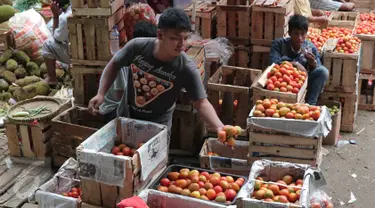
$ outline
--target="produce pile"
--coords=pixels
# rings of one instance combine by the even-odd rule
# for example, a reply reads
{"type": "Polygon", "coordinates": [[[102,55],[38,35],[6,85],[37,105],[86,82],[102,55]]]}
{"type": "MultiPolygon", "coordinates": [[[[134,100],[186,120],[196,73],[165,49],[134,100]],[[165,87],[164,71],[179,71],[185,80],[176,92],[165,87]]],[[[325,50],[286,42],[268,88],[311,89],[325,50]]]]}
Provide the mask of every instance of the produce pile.
{"type": "Polygon", "coordinates": [[[160,184],[158,187],[158,191],[166,192],[188,196],[200,199],[205,200],[215,201],[221,203],[226,203],[230,204],[235,198],[240,189],[243,185],[245,183],[245,179],[241,178],[236,179],[231,176],[223,176],[219,173],[216,172],[211,174],[208,172],[200,172],[197,170],[190,170],[186,168],[182,168],[179,172],[169,172],[166,178],[161,179],[160,184]]]}
{"type": "Polygon", "coordinates": [[[306,72],[298,70],[297,68],[293,67],[293,66],[290,62],[284,61],[279,65],[275,64],[273,68],[271,70],[267,75],[266,89],[273,91],[287,92],[297,94],[299,91],[302,86],[307,78],[306,72]]]}
{"type": "Polygon", "coordinates": [[[263,100],[257,100],[255,108],[251,116],[258,117],[265,117],[282,118],[304,120],[313,120],[317,121],[319,119],[321,112],[321,108],[318,106],[314,106],[306,104],[302,104],[298,103],[294,104],[280,102],[276,99],[265,99],[263,100]]]}
{"type": "Polygon", "coordinates": [[[218,139],[220,142],[225,144],[233,148],[235,144],[235,139],[244,131],[241,127],[237,126],[233,126],[227,125],[223,127],[223,129],[218,132],[218,139]]]}
{"type": "MultiPolygon", "coordinates": [[[[47,73],[47,69],[45,63],[38,64],[32,61],[26,53],[20,50],[16,50],[8,49],[1,54],[0,59],[0,100],[7,101],[11,98],[13,98],[18,101],[32,98],[38,95],[52,95],[58,91],[54,89],[51,91],[49,84],[42,80],[47,73]]],[[[71,79],[70,75],[63,70],[59,69],[56,69],[56,74],[59,80],[63,82],[67,82],[71,79]]],[[[62,85],[61,82],[57,88],[57,89],[62,85]]]]}
{"type": "Polygon", "coordinates": [[[321,51],[322,49],[322,48],[327,40],[327,38],[323,36],[321,36],[320,30],[313,30],[313,28],[309,28],[309,31],[307,36],[307,40],[311,41],[316,47],[319,50],[317,51],[321,51]]]}
{"type": "Polygon", "coordinates": [[[126,9],[123,18],[125,24],[125,28],[127,35],[127,37],[129,40],[133,38],[133,33],[135,24],[139,21],[144,20],[150,21],[152,23],[156,24],[156,17],[155,13],[151,7],[147,4],[138,3],[140,4],[135,4],[127,8],[126,9]]]}
{"type": "Polygon", "coordinates": [[[62,193],[61,195],[69,197],[78,198],[76,199],[81,199],[81,193],[82,195],[81,190],[78,186],[77,188],[72,188],[71,191],[66,193],[67,192],[62,193]]]}
{"type": "Polygon", "coordinates": [[[331,108],[328,108],[329,111],[331,116],[333,116],[337,114],[340,110],[336,105],[331,108]]]}
{"type": "MultiPolygon", "coordinates": [[[[134,154],[136,150],[135,148],[131,148],[131,147],[125,144],[121,144],[117,146],[115,146],[111,149],[111,153],[115,155],[130,156],[131,158],[134,154]]],[[[137,149],[141,147],[143,144],[144,143],[139,143],[137,147],[137,149]]]]}
{"type": "Polygon", "coordinates": [[[338,39],[337,44],[335,50],[336,52],[341,53],[352,54],[357,52],[361,41],[356,37],[348,36],[349,37],[340,38],[338,39]]]}
{"type": "Polygon", "coordinates": [[[271,181],[267,182],[261,177],[256,178],[254,188],[251,198],[265,201],[270,202],[290,203],[294,203],[298,204],[298,201],[300,197],[301,191],[303,184],[303,179],[298,179],[294,180],[292,176],[286,174],[283,178],[275,182],[271,181]]]}
{"type": "Polygon", "coordinates": [[[365,14],[361,14],[360,17],[361,22],[358,24],[355,30],[356,35],[357,34],[368,35],[375,35],[375,14],[371,13],[363,13],[365,14]]]}

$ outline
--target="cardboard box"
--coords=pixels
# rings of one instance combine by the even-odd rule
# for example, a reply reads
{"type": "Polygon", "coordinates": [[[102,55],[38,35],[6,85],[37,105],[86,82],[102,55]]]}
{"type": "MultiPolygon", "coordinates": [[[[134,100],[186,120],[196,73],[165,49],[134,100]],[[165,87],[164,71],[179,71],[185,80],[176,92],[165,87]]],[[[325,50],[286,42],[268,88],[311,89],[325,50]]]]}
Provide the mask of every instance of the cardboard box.
{"type": "Polygon", "coordinates": [[[319,101],[319,105],[324,105],[328,107],[328,108],[332,108],[333,106],[337,106],[339,110],[334,116],[331,116],[332,122],[332,127],[330,132],[327,136],[323,138],[322,144],[325,145],[336,145],[338,141],[340,133],[341,119],[341,103],[336,101],[321,101],[320,103],[319,101]]]}
{"type": "Polygon", "coordinates": [[[118,118],[113,120],[96,132],[77,147],[77,158],[80,170],[79,174],[82,181],[82,200],[89,204],[107,207],[113,207],[116,203],[122,199],[130,197],[137,191],[136,187],[145,187],[137,184],[142,183],[148,183],[155,174],[167,164],[168,158],[168,139],[166,126],[150,122],[125,118],[118,118]],[[144,143],[141,147],[137,149],[133,157],[125,156],[116,156],[111,153],[111,149],[116,145],[123,143],[131,147],[136,147],[140,142],[144,143]]]}

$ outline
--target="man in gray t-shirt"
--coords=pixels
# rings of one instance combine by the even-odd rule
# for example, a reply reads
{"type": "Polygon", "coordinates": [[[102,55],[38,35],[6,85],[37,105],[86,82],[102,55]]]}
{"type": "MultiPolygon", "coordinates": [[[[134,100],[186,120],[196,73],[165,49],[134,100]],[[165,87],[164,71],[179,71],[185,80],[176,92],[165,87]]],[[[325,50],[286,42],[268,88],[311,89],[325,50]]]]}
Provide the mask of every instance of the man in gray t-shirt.
{"type": "Polygon", "coordinates": [[[95,113],[100,105],[103,101],[103,97],[115,79],[119,71],[123,67],[128,67],[129,71],[128,76],[128,95],[129,113],[131,118],[145,120],[163,124],[171,128],[171,121],[176,101],[182,88],[186,89],[188,95],[204,121],[210,126],[219,130],[224,126],[218,117],[214,109],[207,99],[207,96],[201,81],[200,74],[194,62],[188,58],[184,51],[188,37],[190,36],[190,30],[191,26],[189,17],[185,14],[183,10],[175,8],[169,8],[163,12],[159,19],[157,35],[157,38],[137,38],[130,41],[121,49],[107,65],[102,75],[101,84],[97,95],[90,101],[89,106],[90,111],[95,113]]]}

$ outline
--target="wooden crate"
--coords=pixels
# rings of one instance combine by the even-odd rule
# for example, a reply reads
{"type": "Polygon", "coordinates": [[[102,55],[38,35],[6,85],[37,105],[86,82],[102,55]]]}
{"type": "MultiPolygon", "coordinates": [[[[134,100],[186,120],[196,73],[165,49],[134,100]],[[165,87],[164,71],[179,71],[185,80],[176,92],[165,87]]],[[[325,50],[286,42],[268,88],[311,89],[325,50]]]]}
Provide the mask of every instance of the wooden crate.
{"type": "Polygon", "coordinates": [[[371,11],[371,10],[375,10],[375,2],[372,0],[349,0],[349,2],[351,2],[355,3],[355,10],[356,8],[359,12],[363,13],[367,13],[371,11]]]}
{"type": "Polygon", "coordinates": [[[251,8],[245,1],[239,2],[244,4],[234,5],[237,3],[233,0],[223,0],[218,3],[216,7],[217,13],[217,37],[225,37],[230,40],[233,44],[237,45],[246,46],[250,44],[251,32],[250,28],[251,24],[251,8]]]}
{"type": "Polygon", "coordinates": [[[101,0],[97,1],[93,0],[72,0],[71,3],[72,8],[72,12],[74,16],[110,16],[116,12],[117,10],[123,6],[124,2],[120,0],[101,0]]]}
{"type": "Polygon", "coordinates": [[[250,171],[251,166],[247,165],[247,158],[249,142],[247,141],[236,141],[235,150],[217,141],[217,138],[209,138],[205,140],[205,141],[199,154],[200,162],[200,167],[203,168],[213,170],[220,172],[234,174],[239,175],[248,176],[250,171]],[[207,154],[211,152],[218,154],[219,156],[214,157],[207,154]]]}
{"type": "Polygon", "coordinates": [[[233,66],[241,67],[245,67],[246,68],[250,66],[250,56],[251,52],[250,47],[249,45],[236,45],[234,48],[234,52],[228,62],[228,65],[233,66]]]}
{"type": "MultiPolygon", "coordinates": [[[[213,28],[215,27],[214,22],[215,24],[214,19],[216,16],[216,6],[210,3],[202,1],[198,1],[196,5],[196,13],[195,28],[196,32],[199,32],[201,36],[205,39],[210,39],[214,37],[215,36],[213,28]]],[[[191,18],[192,14],[193,6],[194,5],[190,4],[184,10],[187,15],[191,18]]]]}
{"type": "Polygon", "coordinates": [[[325,89],[326,91],[337,92],[346,92],[351,93],[356,91],[357,87],[359,72],[359,65],[360,57],[359,53],[355,54],[345,54],[333,52],[325,52],[323,59],[324,65],[329,71],[329,78],[326,84],[325,89]]]}
{"type": "Polygon", "coordinates": [[[90,67],[75,65],[71,70],[71,74],[73,78],[74,85],[73,86],[73,95],[75,99],[75,103],[78,104],[85,105],[87,106],[90,99],[94,97],[96,95],[99,88],[100,76],[104,69],[104,67],[90,67]]]}
{"type": "Polygon", "coordinates": [[[72,62],[73,65],[100,66],[105,66],[112,57],[110,49],[110,32],[115,24],[117,26],[120,33],[120,44],[126,43],[126,33],[124,27],[124,23],[122,19],[123,15],[123,7],[115,13],[109,17],[72,17],[68,18],[69,37],[70,45],[70,50],[72,62]]]}
{"type": "Polygon", "coordinates": [[[291,93],[272,91],[265,89],[264,85],[267,79],[267,75],[271,70],[273,68],[274,64],[272,64],[272,65],[266,68],[257,81],[252,84],[253,94],[253,104],[254,106],[257,100],[262,100],[266,98],[271,99],[271,98],[275,98],[282,102],[289,103],[304,103],[307,90],[307,79],[304,83],[297,94],[291,93]]]}
{"type": "MultiPolygon", "coordinates": [[[[51,120],[46,120],[42,122],[33,123],[25,122],[17,122],[13,121],[5,120],[6,135],[8,139],[8,147],[11,156],[17,156],[31,158],[42,158],[51,157],[52,144],[52,140],[51,140],[53,132],[51,128],[51,120]]],[[[71,100],[61,99],[62,104],[59,110],[61,112],[71,107],[71,100]]]]}
{"type": "Polygon", "coordinates": [[[375,74],[375,35],[356,35],[361,41],[361,53],[362,55],[360,59],[360,65],[361,73],[368,73],[375,74]]]}
{"type": "Polygon", "coordinates": [[[203,141],[206,131],[204,123],[197,112],[192,111],[194,110],[175,109],[172,120],[172,124],[170,146],[170,155],[182,155],[193,156],[199,153],[200,147],[203,141]]]}
{"type": "Polygon", "coordinates": [[[167,129],[161,125],[145,121],[123,118],[119,118],[107,124],[87,139],[77,147],[77,159],[79,163],[82,193],[82,201],[89,204],[110,208],[114,207],[120,200],[131,197],[146,186],[157,177],[160,172],[164,170],[168,161],[168,146],[167,129]],[[133,157],[123,156],[115,156],[110,153],[111,146],[123,142],[134,142],[139,140],[146,141],[133,157]],[[150,163],[145,164],[141,164],[142,157],[145,156],[153,161],[155,166],[143,181],[141,181],[141,174],[144,174],[150,163]],[[102,174],[100,179],[114,183],[113,179],[107,178],[112,176],[117,178],[117,182],[122,183],[122,187],[117,185],[108,185],[102,182],[96,181],[96,174],[102,174]],[[103,169],[96,164],[100,161],[106,161],[106,164],[113,164],[112,172],[103,169]],[[149,134],[150,137],[144,136],[140,138],[140,134],[149,134]],[[137,134],[137,129],[143,132],[137,134]],[[156,155],[148,155],[153,153],[156,155]],[[129,132],[130,137],[126,132],[129,132]],[[90,145],[93,143],[97,145],[90,145]]]}
{"type": "Polygon", "coordinates": [[[359,95],[358,102],[358,109],[361,110],[375,110],[375,95],[374,84],[371,85],[373,86],[368,86],[368,80],[375,80],[375,76],[370,74],[362,74],[362,72],[359,76],[358,85],[358,97],[359,95]]]}
{"type": "Polygon", "coordinates": [[[71,157],[76,158],[76,147],[80,144],[86,139],[99,129],[105,125],[105,122],[103,116],[94,116],[89,113],[87,108],[73,106],[52,119],[51,123],[53,134],[52,140],[54,156],[55,157],[62,162],[64,157],[66,161],[71,157]]]}
{"type": "Polygon", "coordinates": [[[202,82],[204,84],[207,82],[205,74],[205,54],[204,47],[202,46],[192,46],[186,51],[186,55],[192,60],[193,60],[197,67],[200,73],[202,82]]]}
{"type": "Polygon", "coordinates": [[[263,0],[256,0],[252,6],[251,29],[251,44],[267,46],[271,46],[272,41],[276,38],[280,38],[288,36],[288,22],[291,15],[293,15],[294,7],[294,0],[283,0],[278,3],[278,7],[270,7],[266,4],[270,1],[263,0]]]}
{"type": "Polygon", "coordinates": [[[251,98],[252,94],[250,87],[252,83],[256,82],[256,81],[261,73],[261,71],[257,69],[253,69],[237,67],[227,66],[221,66],[215,74],[209,80],[207,89],[208,93],[208,98],[218,114],[223,123],[229,125],[237,125],[246,130],[246,119],[249,113],[252,106],[251,98]]]}
{"type": "Polygon", "coordinates": [[[333,11],[329,17],[328,27],[338,27],[343,28],[354,29],[359,21],[360,20],[360,16],[359,12],[345,12],[333,11]]]}
{"type": "Polygon", "coordinates": [[[265,69],[269,66],[270,47],[256,45],[252,45],[251,51],[250,66],[252,68],[260,69],[264,70],[265,69]]]}
{"type": "Polygon", "coordinates": [[[276,130],[264,129],[251,124],[249,124],[249,148],[248,161],[251,165],[254,161],[262,159],[267,159],[275,161],[281,161],[295,163],[306,164],[311,165],[316,167],[319,166],[322,160],[322,137],[311,138],[289,134],[277,131],[276,130]]]}
{"type": "Polygon", "coordinates": [[[11,47],[14,48],[14,39],[10,29],[8,25],[8,21],[7,21],[0,24],[0,52],[4,51],[11,47]]]}
{"type": "Polygon", "coordinates": [[[319,100],[324,101],[331,100],[340,102],[342,106],[342,112],[341,125],[340,130],[346,132],[353,132],[355,127],[355,119],[357,114],[358,104],[358,97],[357,92],[351,93],[341,93],[329,92],[325,92],[321,94],[319,100]]]}

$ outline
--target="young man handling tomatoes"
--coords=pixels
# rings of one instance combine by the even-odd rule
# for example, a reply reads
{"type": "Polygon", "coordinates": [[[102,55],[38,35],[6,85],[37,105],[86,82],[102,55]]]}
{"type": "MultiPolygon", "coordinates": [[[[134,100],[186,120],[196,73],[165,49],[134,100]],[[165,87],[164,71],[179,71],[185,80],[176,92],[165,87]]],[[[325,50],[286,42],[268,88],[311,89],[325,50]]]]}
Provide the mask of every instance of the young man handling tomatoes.
{"type": "Polygon", "coordinates": [[[190,35],[191,26],[189,17],[182,10],[174,8],[169,8],[163,12],[159,19],[157,34],[157,38],[137,38],[130,41],[113,57],[105,68],[101,78],[100,87],[97,94],[89,103],[89,110],[95,114],[98,110],[99,106],[103,103],[104,96],[116,78],[121,68],[128,67],[129,72],[128,81],[128,96],[129,114],[131,118],[150,121],[166,125],[170,130],[172,123],[172,115],[174,111],[176,101],[182,88],[185,88],[192,101],[195,108],[200,114],[202,119],[210,126],[219,130],[224,126],[218,117],[213,107],[209,102],[201,81],[200,75],[196,65],[187,56],[184,52],[186,42],[190,35]]]}
{"type": "Polygon", "coordinates": [[[280,38],[273,40],[271,47],[270,56],[270,64],[274,63],[279,64],[285,61],[292,62],[295,67],[300,70],[308,72],[308,85],[307,89],[306,102],[312,105],[316,105],[318,98],[320,94],[323,90],[325,84],[328,79],[329,74],[327,69],[321,63],[318,51],[314,45],[309,41],[306,40],[306,37],[308,29],[308,21],[306,17],[298,15],[295,15],[290,18],[288,25],[289,25],[289,38],[280,38]]]}

